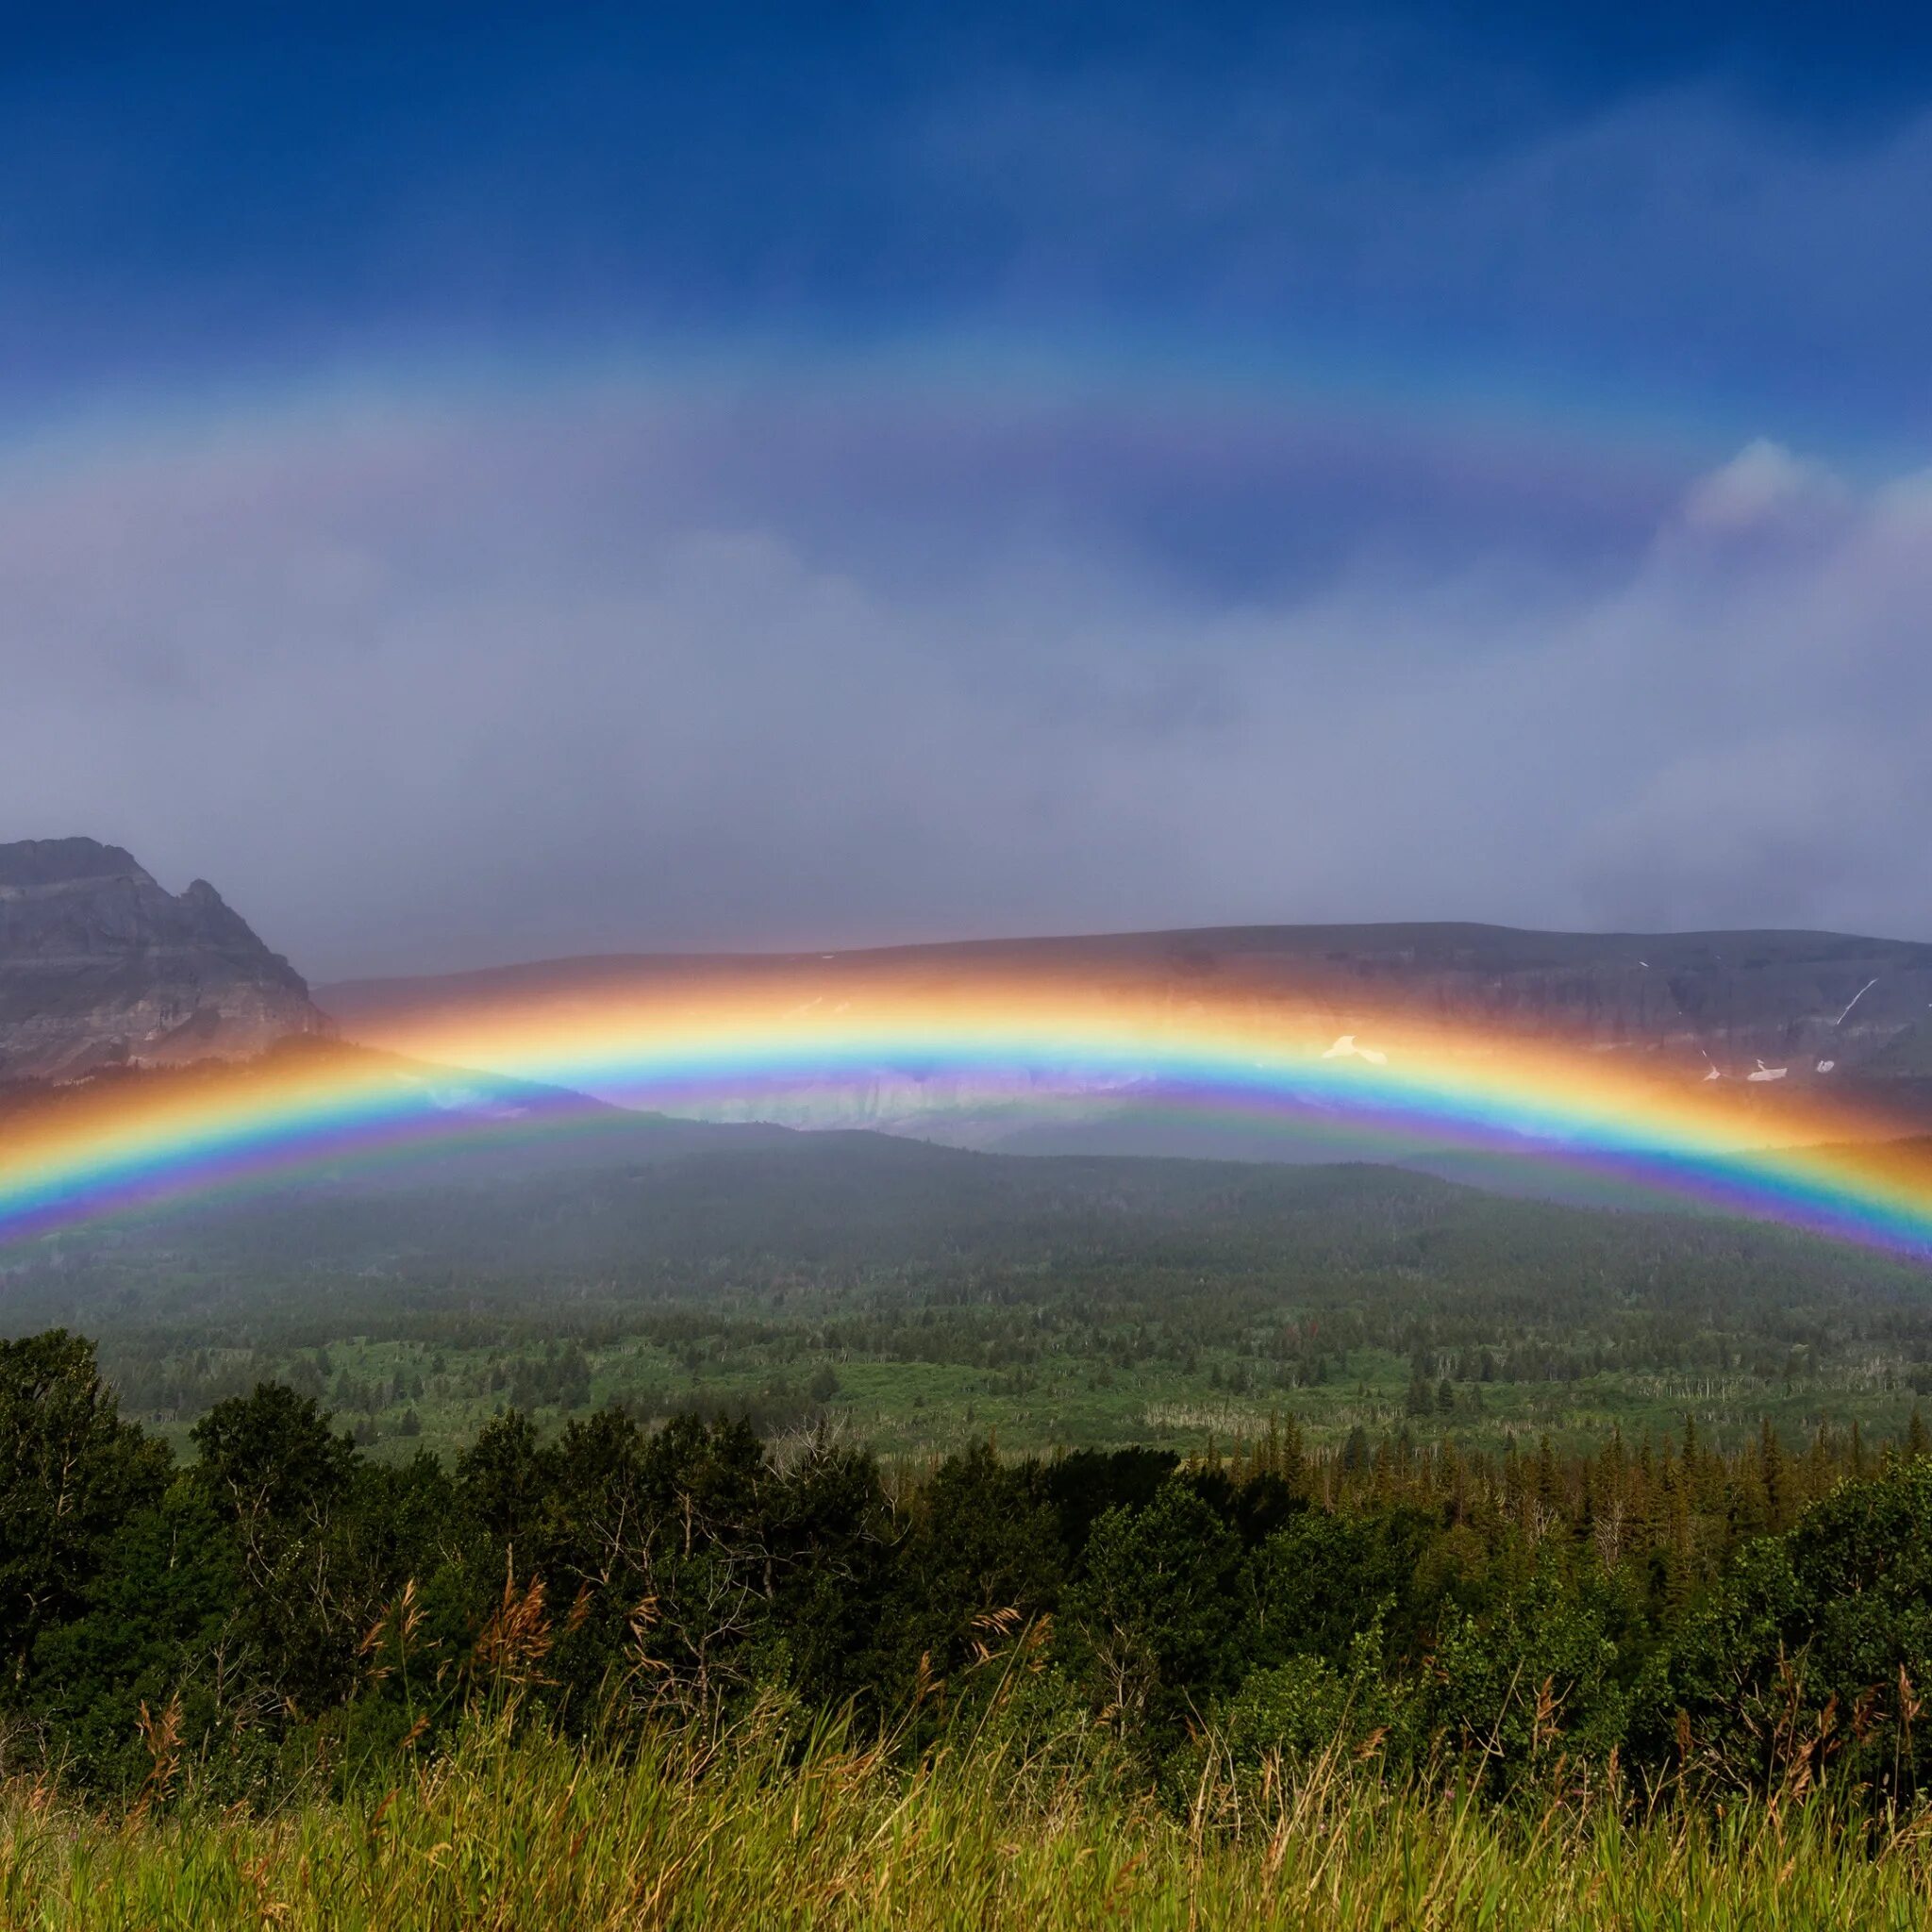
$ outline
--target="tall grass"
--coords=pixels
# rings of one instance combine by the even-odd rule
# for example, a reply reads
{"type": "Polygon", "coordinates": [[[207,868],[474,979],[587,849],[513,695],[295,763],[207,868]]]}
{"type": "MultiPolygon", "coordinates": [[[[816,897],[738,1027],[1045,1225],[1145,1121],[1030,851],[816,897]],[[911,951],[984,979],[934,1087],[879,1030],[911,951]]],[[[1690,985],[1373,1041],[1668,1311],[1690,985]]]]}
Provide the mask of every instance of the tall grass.
{"type": "Polygon", "coordinates": [[[1820,1802],[1630,1818],[1605,1805],[1524,1816],[1356,1775],[1338,1756],[1296,1780],[1265,1779],[1259,1796],[1205,1783],[1191,1814],[1180,1818],[985,1741],[941,1754],[914,1773],[830,1733],[789,1746],[779,1726],[752,1724],[721,1740],[666,1733],[620,1761],[479,1723],[450,1756],[349,1802],[308,1801],[273,1817],[196,1810],[95,1816],[42,1786],[13,1785],[0,1801],[0,1927],[557,1928],[969,1927],[1570,1927],[1667,1928],[1921,1927],[1932,1922],[1932,1850],[1916,1824],[1879,1840],[1838,1828],[1820,1802]]]}

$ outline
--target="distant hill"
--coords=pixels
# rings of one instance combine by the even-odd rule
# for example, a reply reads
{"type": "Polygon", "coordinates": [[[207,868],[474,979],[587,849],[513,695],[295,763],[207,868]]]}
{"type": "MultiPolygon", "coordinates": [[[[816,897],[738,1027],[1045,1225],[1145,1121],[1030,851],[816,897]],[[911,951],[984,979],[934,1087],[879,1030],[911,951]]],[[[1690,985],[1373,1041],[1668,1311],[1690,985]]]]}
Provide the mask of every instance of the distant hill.
{"type": "Polygon", "coordinates": [[[1802,1317],[1840,1344],[1858,1325],[1924,1308],[1924,1268],[1774,1227],[1701,1212],[1606,1212],[1517,1199],[1382,1165],[1275,1166],[1217,1161],[987,1155],[874,1134],[833,1132],[694,1145],[672,1124],[605,1164],[496,1175],[481,1186],[459,1168],[413,1187],[316,1174],[256,1198],[194,1200],[76,1231],[0,1265],[7,1288],[0,1332],[63,1321],[96,1334],[128,1324],[183,1324],[203,1342],[203,1320],[280,1308],[312,1342],[443,1311],[466,1321],[600,1321],[673,1300],[741,1305],[747,1292],[809,1309],[888,1311],[925,1297],[1031,1327],[1010,1312],[1074,1285],[1106,1302],[1141,1303],[1146,1320],[1198,1319],[1203,1304],[1251,1291],[1275,1307],[1375,1309],[1390,1330],[1508,1305],[1503,1333],[1570,1318],[1669,1320],[1690,1332],[1802,1317]]]}
{"type": "Polygon", "coordinates": [[[124,849],[82,837],[0,844],[0,1080],[70,1078],[98,1067],[250,1056],[290,1035],[321,1034],[328,1024],[291,963],[268,948],[204,879],[176,895],[168,892],[124,849]]]}
{"type": "MultiPolygon", "coordinates": [[[[1485,1027],[1576,1043],[1683,1080],[1733,1079],[1765,1101],[1816,1087],[1878,1090],[1895,1113],[1932,1115],[1932,945],[1837,933],[1753,931],[1663,934],[1556,934],[1466,923],[1239,927],[1068,938],[964,942],[830,954],[607,956],[554,960],[448,975],[341,982],[319,988],[318,998],[351,1037],[379,1044],[400,1041],[429,1016],[497,1008],[577,1009],[601,998],[632,998],[695,983],[787,1008],[812,1001],[858,1000],[885,985],[938,992],[1006,973],[1074,980],[1101,994],[1130,993],[1179,1006],[1209,996],[1291,1028],[1332,1027],[1339,1036],[1365,1013],[1485,1027]]],[[[1135,1121],[1132,1109],[1098,1096],[1090,1119],[970,1113],[926,1082],[883,1068],[865,1089],[777,1110],[794,1126],[874,1126],[1039,1152],[1221,1153],[1252,1158],[1263,1149],[1135,1121]]]]}

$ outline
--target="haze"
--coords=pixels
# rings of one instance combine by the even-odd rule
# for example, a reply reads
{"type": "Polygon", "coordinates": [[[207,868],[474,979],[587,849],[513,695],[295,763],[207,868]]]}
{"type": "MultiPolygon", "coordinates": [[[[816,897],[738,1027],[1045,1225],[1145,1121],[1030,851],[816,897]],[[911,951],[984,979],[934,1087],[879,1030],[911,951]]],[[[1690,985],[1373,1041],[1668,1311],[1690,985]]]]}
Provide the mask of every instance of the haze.
{"type": "Polygon", "coordinates": [[[1218,922],[1463,918],[1564,926],[1821,925],[1931,938],[1932,454],[1922,320],[1932,293],[1926,31],[1727,17],[1560,27],[1499,9],[1308,13],[1289,28],[1103,8],[1059,28],[912,8],[881,21],[534,25],[514,15],[227,18],[183,37],[137,13],[84,38],[51,20],[23,36],[0,89],[0,157],[21,192],[0,221],[0,647],[5,672],[0,838],[88,834],[129,846],[172,889],[202,874],[317,979],[608,949],[799,946],[1218,922]]]}

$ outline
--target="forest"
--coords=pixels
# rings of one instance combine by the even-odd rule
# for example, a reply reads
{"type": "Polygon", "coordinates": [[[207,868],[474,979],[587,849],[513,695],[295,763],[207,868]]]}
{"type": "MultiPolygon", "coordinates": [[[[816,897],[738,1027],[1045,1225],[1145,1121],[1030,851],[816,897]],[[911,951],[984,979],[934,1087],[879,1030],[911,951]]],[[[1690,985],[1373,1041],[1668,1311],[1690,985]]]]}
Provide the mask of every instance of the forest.
{"type": "Polygon", "coordinates": [[[1363,1455],[1385,1435],[1501,1452],[1549,1436],[1564,1450],[1675,1432],[1689,1414],[1712,1443],[1745,1445],[1767,1419],[1794,1443],[1824,1428],[1896,1437],[1932,1383],[1932,1304],[1925,1264],[1708,1215],[1513,1199],[1396,1168],[979,1155],[865,1135],[821,1135],[761,1149],[471,1183],[370,1186],[350,1176],[247,1202],[184,1208],[47,1239],[1,1260],[10,1332],[59,1325],[93,1336],[126,1412],[188,1455],[190,1427],[216,1403],[275,1379],[314,1397],[377,1460],[458,1453],[497,1414],[520,1408],[544,1432],[611,1402],[650,1422],[685,1410],[744,1418],[769,1435],[836,1425],[913,1470],[991,1435],[1010,1453],[1150,1445],[1193,1457],[1291,1417],[1311,1444],[1363,1455]]]}
{"type": "Polygon", "coordinates": [[[1618,1776],[1645,1790],[1750,1793],[1832,1778],[1876,1808],[1910,1804],[1932,1767],[1932,1726],[1917,1723],[1932,1657],[1932,1447],[1916,1415],[1905,1441],[1869,1444],[1857,1430],[1787,1445],[1767,1424],[1746,1449],[1713,1449],[1688,1424],[1675,1441],[1491,1455],[1383,1440],[1367,1457],[1311,1449],[1290,1424],[1228,1455],[1184,1459],[1152,1448],[1009,1457],[980,1442],[909,1478],[829,1429],[774,1445],[742,1421],[682,1414],[651,1428],[615,1406],[579,1416],[548,1439],[512,1408],[454,1457],[373,1462],[311,1398],[275,1382],[220,1403],[192,1426],[190,1462],[122,1417],[89,1341],[57,1329],[0,1344],[0,1621],[8,1755],[80,1790],[154,1805],[189,1789],[211,1803],[266,1804],[293,1785],[340,1790],[441,1749],[480,1710],[608,1743],[666,1720],[708,1725],[774,1701],[802,1723],[841,1721],[914,1754],[970,1712],[1065,1752],[1101,1754],[1119,1774],[1184,1805],[1212,1750],[1242,1778],[1346,1741],[1384,1774],[1444,1774],[1499,1799],[1526,1785],[1562,1793],[1618,1776]]]}

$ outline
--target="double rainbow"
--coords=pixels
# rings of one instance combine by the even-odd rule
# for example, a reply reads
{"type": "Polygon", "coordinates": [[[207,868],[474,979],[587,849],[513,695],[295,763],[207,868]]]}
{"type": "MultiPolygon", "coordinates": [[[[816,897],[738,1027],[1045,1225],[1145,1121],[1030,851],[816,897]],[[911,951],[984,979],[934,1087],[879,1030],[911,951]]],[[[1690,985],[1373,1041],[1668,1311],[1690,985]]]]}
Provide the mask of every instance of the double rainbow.
{"type": "Polygon", "coordinates": [[[1932,1255],[1932,1152],[1871,1113],[1792,1095],[1769,1115],[1732,1085],[1703,1085],[1687,1073],[1642,1073],[1587,1046],[1365,1014],[1338,1033],[1331,1018],[1253,1003],[1187,1000],[1096,982],[1008,977],[992,984],[830,986],[819,998],[783,1005],[768,985],[722,993],[675,985],[575,1001],[503,1001],[414,1016],[381,1032],[382,1052],[333,1047],[78,1088],[0,1118],[0,1242],[33,1236],[137,1205],[401,1151],[597,1118],[583,1091],[671,1113],[778,1115],[879,1086],[934,1094],[933,1114],[962,1107],[1028,1109],[1130,1104],[1223,1120],[1334,1127],[1376,1141],[1493,1149],[1575,1166],[1729,1211],[1915,1255],[1932,1255]]]}

